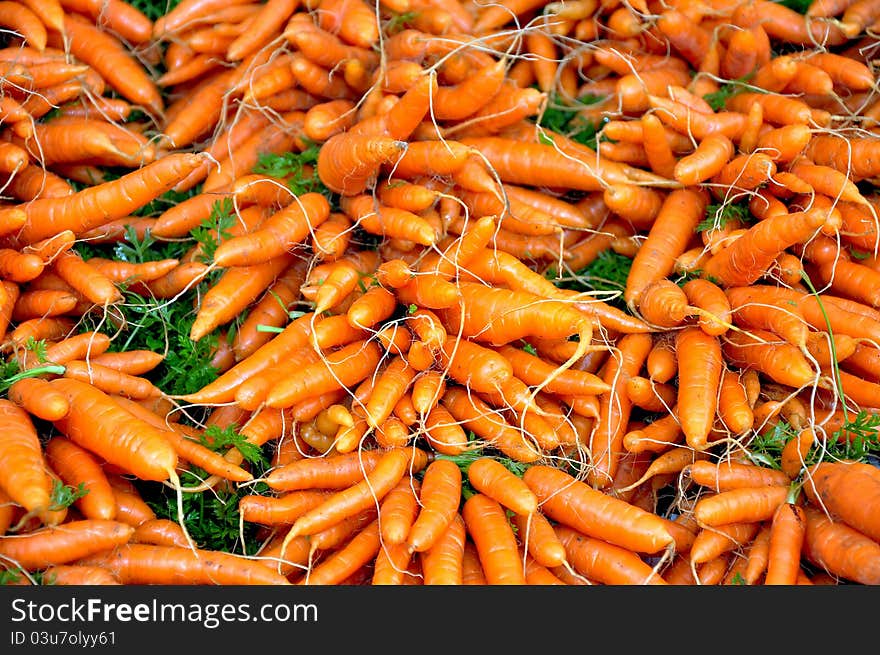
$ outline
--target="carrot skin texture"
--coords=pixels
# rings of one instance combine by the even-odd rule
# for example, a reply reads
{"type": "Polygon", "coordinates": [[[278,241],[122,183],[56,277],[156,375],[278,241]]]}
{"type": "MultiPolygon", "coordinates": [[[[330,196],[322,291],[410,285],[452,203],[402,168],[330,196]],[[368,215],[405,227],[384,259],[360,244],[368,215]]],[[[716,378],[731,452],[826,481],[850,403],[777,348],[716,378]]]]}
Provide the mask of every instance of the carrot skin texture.
{"type": "Polygon", "coordinates": [[[636,552],[655,553],[671,544],[673,540],[662,521],[651,513],[595,489],[560,470],[544,465],[534,465],[525,471],[523,478],[539,499],[541,511],[549,518],[566,525],[584,534],[636,552]]]}

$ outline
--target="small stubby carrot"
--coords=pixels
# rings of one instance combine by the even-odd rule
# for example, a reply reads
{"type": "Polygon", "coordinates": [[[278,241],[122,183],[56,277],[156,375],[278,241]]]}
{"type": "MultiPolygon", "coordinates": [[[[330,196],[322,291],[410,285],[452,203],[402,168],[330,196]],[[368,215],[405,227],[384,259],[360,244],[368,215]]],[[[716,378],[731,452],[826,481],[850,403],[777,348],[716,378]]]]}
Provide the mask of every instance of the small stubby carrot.
{"type": "Polygon", "coordinates": [[[565,472],[550,466],[538,464],[528,467],[522,478],[538,497],[541,510],[547,517],[582,533],[632,551],[651,553],[660,551],[674,541],[665,526],[655,515],[595,489],[565,472]]]}
{"type": "Polygon", "coordinates": [[[502,506],[496,501],[480,493],[475,493],[464,502],[461,515],[464,520],[467,531],[473,541],[488,584],[499,585],[525,585],[525,577],[515,536],[502,506]]]}
{"type": "Polygon", "coordinates": [[[45,527],[26,534],[0,538],[0,555],[13,561],[26,570],[32,571],[46,568],[53,565],[67,564],[127,543],[133,533],[134,528],[118,521],[98,519],[84,519],[66,522],[62,525],[45,527]]]}
{"type": "Polygon", "coordinates": [[[805,467],[807,456],[817,440],[815,431],[812,428],[808,427],[799,431],[797,435],[788,440],[782,450],[780,457],[780,467],[783,473],[793,480],[799,476],[805,467]]]}
{"type": "Polygon", "coordinates": [[[468,447],[468,435],[453,415],[441,404],[436,404],[428,413],[425,419],[425,438],[434,450],[445,455],[457,455],[466,451],[468,447]]]}
{"type": "Polygon", "coordinates": [[[391,545],[398,545],[405,544],[408,534],[419,511],[419,498],[421,485],[418,479],[405,475],[394,489],[389,492],[382,501],[379,511],[380,523],[380,529],[384,543],[391,545]]]}
{"type": "Polygon", "coordinates": [[[389,137],[377,137],[370,135],[357,135],[344,132],[330,137],[323,145],[320,151],[317,167],[317,173],[325,185],[332,190],[343,195],[355,195],[364,191],[383,163],[391,161],[406,149],[406,143],[389,137]]]}

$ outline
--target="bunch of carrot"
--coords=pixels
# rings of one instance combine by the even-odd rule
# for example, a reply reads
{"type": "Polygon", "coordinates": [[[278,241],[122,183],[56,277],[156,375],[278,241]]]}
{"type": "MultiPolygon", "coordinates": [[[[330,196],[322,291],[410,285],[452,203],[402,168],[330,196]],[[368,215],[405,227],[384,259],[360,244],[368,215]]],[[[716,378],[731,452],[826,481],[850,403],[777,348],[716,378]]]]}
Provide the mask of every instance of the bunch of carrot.
{"type": "Polygon", "coordinates": [[[880,408],[880,107],[874,61],[880,12],[878,0],[817,0],[804,7],[764,0],[639,1],[431,0],[181,0],[153,18],[123,0],[13,0],[1,2],[0,103],[0,329],[4,356],[0,424],[0,553],[9,581],[67,584],[878,584],[880,474],[874,464],[880,408]],[[225,493],[258,544],[238,554],[192,538],[184,499],[225,493]],[[129,306],[147,302],[158,315],[183,302],[188,328],[164,348],[128,347],[129,306]],[[159,374],[173,348],[206,349],[210,381],[178,393],[159,374]],[[601,293],[593,266],[612,253],[627,263],[618,291],[601,293]],[[176,511],[161,517],[151,499],[157,487],[172,489],[176,511]]]}

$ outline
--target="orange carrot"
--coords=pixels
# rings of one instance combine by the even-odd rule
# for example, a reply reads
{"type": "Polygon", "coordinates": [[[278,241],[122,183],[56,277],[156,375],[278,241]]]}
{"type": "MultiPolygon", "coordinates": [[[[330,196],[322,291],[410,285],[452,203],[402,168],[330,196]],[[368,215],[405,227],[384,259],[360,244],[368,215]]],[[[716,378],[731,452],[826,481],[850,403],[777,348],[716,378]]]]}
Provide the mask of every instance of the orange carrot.
{"type": "Polygon", "coordinates": [[[505,585],[509,584],[518,585],[525,584],[525,576],[519,554],[515,536],[502,507],[498,502],[480,493],[475,493],[466,500],[462,507],[462,515],[467,531],[474,543],[488,584],[505,585]]]}
{"type": "Polygon", "coordinates": [[[672,542],[672,538],[661,521],[653,514],[596,490],[559,469],[543,465],[534,465],[526,470],[523,479],[538,497],[541,511],[550,518],[582,533],[632,551],[641,552],[657,552],[672,542]]]}

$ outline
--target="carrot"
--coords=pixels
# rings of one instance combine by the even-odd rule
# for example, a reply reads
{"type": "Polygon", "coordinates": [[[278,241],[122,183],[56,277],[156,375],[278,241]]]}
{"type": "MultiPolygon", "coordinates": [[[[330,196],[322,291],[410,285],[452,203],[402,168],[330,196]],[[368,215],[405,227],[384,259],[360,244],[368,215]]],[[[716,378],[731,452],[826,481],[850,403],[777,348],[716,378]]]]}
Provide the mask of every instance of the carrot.
{"type": "Polygon", "coordinates": [[[108,549],[83,558],[81,563],[102,566],[115,575],[123,584],[208,585],[280,585],[291,584],[284,576],[268,568],[259,562],[221,551],[155,545],[139,543],[127,543],[115,549],[108,549]]]}
{"type": "Polygon", "coordinates": [[[116,516],[115,520],[135,527],[148,520],[152,520],[156,518],[156,514],[152,509],[141,497],[138,493],[114,486],[113,478],[111,478],[111,486],[115,502],[116,510],[116,516]]]}
{"type": "Polygon", "coordinates": [[[463,563],[465,544],[467,537],[466,526],[460,514],[456,512],[452,519],[439,537],[431,547],[421,553],[421,561],[424,578],[423,585],[460,585],[464,583],[463,576],[463,563]]]}
{"type": "Polygon", "coordinates": [[[516,514],[511,518],[517,530],[518,537],[521,543],[524,544],[530,557],[537,563],[548,568],[553,568],[565,565],[567,556],[565,548],[555,531],[552,523],[539,511],[528,515],[516,514]]]}
{"type": "Polygon", "coordinates": [[[26,570],[30,571],[44,569],[50,566],[70,563],[75,561],[84,565],[90,555],[126,545],[135,528],[117,521],[97,519],[73,520],[62,525],[42,528],[22,535],[0,537],[0,555],[13,561],[26,570]]]}
{"type": "Polygon", "coordinates": [[[146,520],[137,525],[129,543],[141,543],[162,546],[172,546],[188,548],[189,544],[186,535],[180,525],[168,519],[155,518],[146,520]]]}
{"type": "MultiPolygon", "coordinates": [[[[447,455],[455,455],[460,454],[468,448],[468,436],[452,414],[441,404],[437,404],[430,410],[425,418],[425,438],[437,452],[447,455]]],[[[445,393],[440,398],[445,397],[445,393]]]]}
{"type": "Polygon", "coordinates": [[[88,361],[132,375],[141,375],[155,369],[164,359],[164,355],[150,350],[127,350],[129,351],[106,352],[90,356],[88,361]]]}
{"type": "MultiPolygon", "coordinates": [[[[419,461],[407,449],[397,448],[379,453],[372,468],[360,476],[360,480],[334,493],[320,505],[297,518],[292,529],[293,536],[287,535],[291,539],[301,534],[312,534],[329,526],[347,516],[351,516],[378,503],[400,480],[411,467],[420,468],[415,463],[419,461]]],[[[271,473],[267,481],[271,482],[271,473]]]]}
{"type": "Polygon", "coordinates": [[[144,480],[164,480],[173,475],[177,460],[177,455],[165,439],[161,431],[139,419],[135,418],[115,402],[105,393],[87,383],[67,378],[58,378],[51,383],[68,396],[70,409],[67,415],[54,423],[60,432],[82,447],[144,480]]]}
{"type": "MultiPolygon", "coordinates": [[[[554,145],[537,142],[524,142],[497,136],[462,138],[461,143],[476,149],[483,155],[502,182],[520,185],[547,186],[561,186],[582,191],[596,191],[604,189],[604,183],[625,182],[631,181],[623,172],[622,168],[614,162],[600,160],[599,168],[595,167],[589,156],[580,161],[573,156],[581,153],[568,144],[554,145]],[[529,161],[529,166],[524,168],[518,162],[529,161]]],[[[597,158],[593,152],[592,161],[597,158]]]]}
{"type": "MultiPolygon", "coordinates": [[[[303,585],[326,585],[339,584],[361,567],[374,559],[380,550],[381,544],[379,530],[378,519],[374,519],[371,523],[359,531],[346,545],[335,551],[316,566],[308,570],[305,576],[297,583],[303,585]]],[[[288,540],[285,536],[285,548],[288,540]]]]}
{"type": "Polygon", "coordinates": [[[29,513],[40,517],[45,521],[53,521],[59,518],[52,511],[52,479],[49,474],[47,464],[36,430],[28,413],[8,399],[3,399],[0,403],[0,420],[3,428],[0,432],[0,448],[4,454],[4,460],[7,464],[0,474],[0,487],[11,500],[22,507],[29,513]]]}
{"type": "Polygon", "coordinates": [[[539,499],[541,511],[548,517],[590,537],[594,537],[628,550],[650,553],[657,552],[672,542],[672,538],[659,518],[653,514],[596,490],[559,469],[537,463],[526,470],[523,479],[539,499]]]}
{"type": "Polygon", "coordinates": [[[736,522],[710,528],[702,528],[695,537],[689,553],[690,561],[694,564],[705,564],[724,554],[750,544],[761,527],[761,522],[736,522]]]}
{"type": "Polygon", "coordinates": [[[806,517],[806,529],[803,545],[803,553],[806,560],[834,576],[841,577],[862,584],[870,585],[877,584],[880,579],[880,544],[842,522],[831,520],[823,511],[807,505],[804,509],[806,517]]]}
{"type": "Polygon", "coordinates": [[[17,236],[17,240],[24,245],[45,239],[67,229],[79,234],[109,221],[124,217],[143,206],[169,189],[199,164],[203,159],[202,155],[187,153],[170,153],[170,154],[112,181],[86,188],[72,195],[56,198],[44,198],[28,203],[23,207],[28,215],[28,222],[17,236]]]}
{"type": "MultiPolygon", "coordinates": [[[[448,388],[441,401],[442,405],[461,427],[473,431],[476,436],[486,441],[512,459],[522,462],[533,462],[540,459],[542,452],[532,441],[530,437],[522,432],[518,427],[508,421],[498,412],[479,398],[471,395],[460,387],[448,388]]],[[[434,440],[445,439],[448,444],[448,439],[434,432],[434,440]]]]}
{"type": "Polygon", "coordinates": [[[359,195],[347,194],[340,202],[341,209],[355,224],[360,226],[369,233],[392,238],[402,239],[426,246],[430,246],[436,242],[437,238],[433,228],[427,221],[417,214],[401,209],[376,203],[370,195],[363,194],[359,195]]]}
{"type": "Polygon", "coordinates": [[[785,501],[788,491],[787,486],[768,485],[756,487],[740,487],[721,492],[714,495],[701,497],[694,506],[694,514],[700,525],[712,527],[730,523],[762,521],[770,519],[776,510],[785,501]]]}
{"type": "Polygon", "coordinates": [[[780,505],[771,520],[770,536],[767,569],[764,581],[764,585],[794,585],[797,581],[798,573],[801,569],[801,557],[806,529],[806,516],[804,510],[801,506],[787,502],[780,505]]]}
{"type": "Polygon", "coordinates": [[[214,262],[220,267],[243,266],[258,264],[283,255],[307,237],[311,231],[329,217],[330,207],[325,197],[318,193],[305,193],[295,199],[291,204],[270,216],[255,230],[243,235],[233,237],[220,244],[214,254],[214,262]]]}
{"type": "Polygon", "coordinates": [[[779,383],[796,388],[803,387],[813,383],[817,376],[809,361],[796,346],[782,341],[770,332],[755,329],[750,332],[750,336],[739,332],[731,333],[722,346],[722,350],[728,362],[742,368],[753,368],[779,383]]]}
{"type": "Polygon", "coordinates": [[[690,477],[695,483],[719,492],[745,487],[776,486],[787,486],[788,478],[778,470],[767,467],[728,460],[721,462],[712,462],[705,460],[698,460],[693,463],[688,472],[690,477]]]}
{"type": "Polygon", "coordinates": [[[368,135],[357,135],[344,132],[330,137],[321,147],[317,165],[317,173],[323,183],[333,191],[348,196],[356,195],[364,191],[378,172],[381,164],[392,160],[406,149],[406,143],[389,137],[379,137],[368,135]]]}
{"type": "Polygon", "coordinates": [[[593,538],[566,525],[556,525],[555,530],[566,551],[568,561],[577,572],[591,580],[605,584],[629,584],[633,585],[652,584],[666,584],[666,581],[635,553],[623,547],[593,538]]]}
{"type": "Polygon", "coordinates": [[[2,25],[22,37],[27,44],[42,52],[47,44],[47,29],[38,15],[25,5],[11,2],[3,2],[0,6],[0,12],[3,16],[2,25]]]}
{"type": "Polygon", "coordinates": [[[103,568],[72,564],[67,565],[56,565],[46,568],[42,573],[46,584],[59,585],[122,585],[112,573],[103,568]]]}
{"type": "Polygon", "coordinates": [[[299,400],[356,384],[364,379],[374,371],[381,355],[378,345],[373,341],[358,340],[331,353],[320,361],[309,365],[276,382],[270,390],[266,398],[266,404],[270,407],[282,408],[291,406],[299,400]]]}
{"type": "Polygon", "coordinates": [[[63,436],[55,436],[46,443],[45,450],[47,461],[58,474],[64,483],[76,489],[82,484],[87,493],[75,501],[75,505],[82,513],[85,518],[111,520],[116,518],[117,506],[111,487],[98,459],[88,451],[63,436]]]}
{"type": "Polygon", "coordinates": [[[190,331],[190,338],[194,341],[198,341],[219,327],[229,322],[243,309],[260,296],[293,261],[293,256],[288,253],[260,263],[246,266],[236,266],[225,270],[220,278],[203,296],[190,331]]]}
{"type": "Polygon", "coordinates": [[[671,413],[655,420],[646,426],[635,429],[628,429],[623,436],[622,444],[626,451],[631,453],[652,452],[664,452],[673,444],[678,443],[684,439],[677,413],[677,407],[674,407],[671,413]]]}
{"type": "Polygon", "coordinates": [[[419,510],[419,498],[421,486],[419,481],[409,476],[404,476],[395,488],[390,491],[383,500],[379,510],[381,522],[380,529],[384,543],[391,545],[397,545],[406,544],[407,537],[419,510]]]}
{"type": "MultiPolygon", "coordinates": [[[[157,86],[140,64],[115,37],[79,15],[70,13],[64,16],[64,32],[66,44],[70,52],[80,60],[98,71],[121,96],[135,104],[143,106],[151,113],[157,116],[162,114],[164,104],[157,86]]],[[[50,38],[50,44],[60,45],[60,39],[50,38]]]]}
{"type": "Polygon", "coordinates": [[[515,376],[530,386],[542,385],[545,392],[574,395],[585,395],[600,394],[610,390],[610,385],[594,374],[588,372],[570,368],[554,374],[557,367],[547,363],[540,358],[510,344],[499,347],[498,352],[507,358],[510,362],[515,376]]]}
{"type": "Polygon", "coordinates": [[[603,380],[611,387],[611,391],[601,396],[596,426],[590,437],[590,447],[592,454],[593,465],[587,475],[591,485],[598,488],[606,487],[614,480],[622,451],[621,445],[632,408],[632,404],[625,392],[627,380],[639,372],[653,344],[652,337],[648,334],[627,334],[618,340],[616,346],[618,351],[611,355],[602,373],[603,380]]]}
{"type": "Polygon", "coordinates": [[[256,50],[267,45],[273,38],[280,34],[281,28],[295,10],[298,4],[297,0],[272,0],[263,7],[248,22],[248,29],[234,40],[228,47],[225,54],[228,61],[238,61],[251,54],[256,50]]]}
{"type": "Polygon", "coordinates": [[[675,347],[679,357],[678,394],[677,398],[678,412],[687,444],[697,450],[704,450],[707,446],[717,407],[717,397],[721,379],[723,362],[721,345],[717,337],[707,335],[697,327],[686,327],[678,333],[675,347]]]}
{"type": "Polygon", "coordinates": [[[537,511],[538,503],[536,496],[523,481],[497,460],[490,457],[480,457],[468,465],[468,480],[476,491],[492,499],[517,514],[529,515],[537,511]]]}
{"type": "Polygon", "coordinates": [[[864,468],[841,462],[822,462],[810,469],[810,474],[804,485],[804,490],[807,496],[815,505],[824,509],[834,518],[841,520],[861,533],[875,540],[880,532],[870,511],[871,503],[870,499],[875,496],[878,483],[877,477],[867,473],[864,468]],[[859,501],[854,501],[853,497],[858,497],[859,501]]]}
{"type": "Polygon", "coordinates": [[[40,378],[23,378],[14,382],[8,389],[8,399],[29,413],[38,418],[50,421],[62,418],[69,409],[69,404],[66,398],[44,380],[40,378]]]}
{"type": "Polygon", "coordinates": [[[503,585],[512,584],[525,584],[525,576],[519,554],[515,536],[502,507],[498,502],[480,493],[475,493],[466,500],[462,507],[462,515],[467,531],[476,547],[480,563],[485,574],[487,584],[503,585]]]}
{"type": "Polygon", "coordinates": [[[650,283],[668,276],[673,270],[675,258],[685,251],[688,242],[695,228],[704,215],[708,198],[706,194],[693,190],[672,190],[666,197],[661,208],[645,240],[640,247],[633,261],[624,292],[624,298],[630,307],[636,307],[641,295],[650,283]]]}
{"type": "Polygon", "coordinates": [[[728,137],[722,134],[710,134],[700,141],[694,152],[682,158],[676,163],[673,173],[674,178],[684,185],[689,186],[698,184],[718,174],[734,154],[734,145],[728,137]]]}
{"type": "Polygon", "coordinates": [[[805,212],[796,212],[785,215],[768,217],[747,230],[740,238],[708,259],[703,266],[703,277],[710,276],[724,287],[749,285],[768,271],[776,257],[785,250],[795,244],[805,242],[825,224],[828,215],[819,210],[812,209],[805,212]]]}
{"type": "Polygon", "coordinates": [[[66,363],[63,377],[87,383],[108,394],[116,394],[130,398],[140,399],[160,396],[162,391],[145,378],[128,374],[99,364],[82,360],[74,360],[66,363]]]}
{"type": "Polygon", "coordinates": [[[264,525],[290,525],[300,516],[310,509],[315,507],[328,498],[331,492],[327,490],[301,490],[286,493],[276,497],[271,497],[252,495],[243,496],[238,502],[238,508],[243,520],[264,525]]]}

